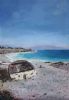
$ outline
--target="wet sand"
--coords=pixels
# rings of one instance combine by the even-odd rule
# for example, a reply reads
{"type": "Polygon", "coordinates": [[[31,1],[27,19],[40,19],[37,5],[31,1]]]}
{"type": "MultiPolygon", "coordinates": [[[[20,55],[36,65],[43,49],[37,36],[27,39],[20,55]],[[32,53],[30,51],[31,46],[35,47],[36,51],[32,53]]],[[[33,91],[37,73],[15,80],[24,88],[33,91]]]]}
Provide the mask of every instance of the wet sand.
{"type": "MultiPolygon", "coordinates": [[[[22,98],[24,100],[69,100],[69,71],[54,67],[49,64],[51,63],[46,63],[38,61],[31,61],[31,62],[34,66],[36,71],[36,75],[29,79],[25,80],[18,80],[16,81],[14,80],[10,82],[8,81],[4,83],[3,84],[3,88],[8,90],[13,93],[14,96],[20,98],[22,98]]],[[[6,59],[4,55],[4,61],[8,60],[7,59],[7,57],[6,59]]],[[[6,64],[7,67],[9,65],[7,64],[6,64]]],[[[0,58],[1,60],[1,56],[0,58]]],[[[4,66],[5,67],[5,63],[4,66]]],[[[2,56],[3,58],[3,55],[2,56]]],[[[2,66],[3,68],[3,65],[2,66]]]]}

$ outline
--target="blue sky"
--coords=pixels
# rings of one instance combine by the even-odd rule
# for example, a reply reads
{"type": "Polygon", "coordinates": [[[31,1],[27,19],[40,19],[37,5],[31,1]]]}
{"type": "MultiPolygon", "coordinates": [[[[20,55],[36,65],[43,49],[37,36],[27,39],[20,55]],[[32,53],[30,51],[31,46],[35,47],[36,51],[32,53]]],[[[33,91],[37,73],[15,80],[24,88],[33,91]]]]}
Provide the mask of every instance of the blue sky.
{"type": "Polygon", "coordinates": [[[49,46],[53,47],[69,48],[69,0],[0,0],[0,44],[15,46],[30,47],[43,47],[49,46]]]}

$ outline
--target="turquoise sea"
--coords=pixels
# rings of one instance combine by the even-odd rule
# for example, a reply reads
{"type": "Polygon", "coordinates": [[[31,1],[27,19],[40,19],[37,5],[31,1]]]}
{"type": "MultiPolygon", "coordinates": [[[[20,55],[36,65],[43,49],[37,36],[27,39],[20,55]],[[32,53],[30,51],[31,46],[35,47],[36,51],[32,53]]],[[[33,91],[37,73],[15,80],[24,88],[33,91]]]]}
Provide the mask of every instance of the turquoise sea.
{"type": "Polygon", "coordinates": [[[31,59],[35,60],[39,60],[43,61],[47,62],[45,61],[50,62],[58,62],[62,61],[65,62],[69,62],[69,50],[38,50],[37,52],[25,53],[20,53],[16,55],[16,58],[21,59],[26,59],[33,60],[31,59]]]}

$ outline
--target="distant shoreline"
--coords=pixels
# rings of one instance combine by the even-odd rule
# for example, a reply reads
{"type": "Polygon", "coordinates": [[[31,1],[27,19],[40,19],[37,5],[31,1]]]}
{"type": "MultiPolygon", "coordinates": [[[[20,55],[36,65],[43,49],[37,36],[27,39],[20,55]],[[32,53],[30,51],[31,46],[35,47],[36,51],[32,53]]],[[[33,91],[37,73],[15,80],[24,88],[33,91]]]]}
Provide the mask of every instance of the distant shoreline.
{"type": "Polygon", "coordinates": [[[16,53],[8,53],[4,55],[11,61],[9,62],[12,62],[18,60],[26,60],[32,62],[38,62],[51,63],[57,63],[61,62],[65,63],[69,63],[69,62],[63,61],[52,61],[44,60],[36,59],[30,58],[32,59],[24,58],[19,58],[21,57],[17,58],[15,57],[19,54],[21,54],[32,53],[34,52],[18,52],[16,53]]]}
{"type": "MultiPolygon", "coordinates": [[[[58,61],[56,60],[54,61],[54,60],[51,60],[49,61],[48,59],[44,60],[44,59],[38,59],[38,58],[22,58],[22,57],[16,57],[18,54],[34,53],[38,51],[34,51],[30,49],[28,49],[24,51],[21,51],[21,50],[25,50],[21,48],[18,49],[18,48],[13,48],[13,49],[12,48],[11,49],[9,48],[8,50],[7,48],[0,48],[0,50],[2,53],[0,55],[2,55],[0,56],[0,60],[3,60],[1,56],[3,56],[4,55],[4,57],[6,57],[11,62],[15,61],[15,60],[26,60],[31,62],[36,61],[36,62],[45,62],[46,63],[46,62],[49,62],[49,63],[58,63],[58,62],[68,63],[69,61],[60,61],[58,60],[58,61]],[[5,52],[2,51],[3,49],[5,52]],[[6,51],[8,51],[6,52],[6,51]],[[9,51],[11,51],[9,52],[9,51]],[[18,50],[18,51],[17,51],[18,50]],[[19,50],[20,50],[20,51],[19,50]]],[[[5,59],[5,58],[4,58],[5,59]]]]}
{"type": "Polygon", "coordinates": [[[3,54],[12,53],[25,52],[31,52],[33,50],[31,49],[19,48],[6,47],[1,47],[0,45],[0,54],[3,54]]]}

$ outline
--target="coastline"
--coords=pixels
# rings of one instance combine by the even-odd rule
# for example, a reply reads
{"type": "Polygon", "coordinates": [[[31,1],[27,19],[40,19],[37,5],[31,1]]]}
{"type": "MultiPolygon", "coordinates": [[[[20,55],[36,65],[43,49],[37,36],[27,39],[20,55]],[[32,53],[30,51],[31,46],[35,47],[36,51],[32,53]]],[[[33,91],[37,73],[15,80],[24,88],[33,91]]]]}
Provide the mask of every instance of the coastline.
{"type": "Polygon", "coordinates": [[[19,54],[24,54],[31,53],[35,53],[31,51],[28,52],[22,52],[10,53],[4,54],[10,62],[12,62],[16,60],[26,60],[32,62],[36,61],[37,62],[44,62],[57,63],[59,62],[68,63],[69,61],[63,61],[65,60],[61,61],[51,60],[50,61],[46,59],[47,60],[37,59],[32,59],[20,57],[15,57],[19,54]]]}
{"type": "Polygon", "coordinates": [[[9,58],[4,54],[0,54],[0,62],[10,62],[9,58]]]}
{"type": "MultiPolygon", "coordinates": [[[[50,62],[46,62],[46,63],[41,61],[33,60],[31,61],[29,61],[33,64],[36,71],[36,75],[29,79],[25,81],[23,80],[13,81],[9,82],[11,81],[8,81],[4,83],[3,84],[3,88],[2,86],[1,90],[2,88],[9,91],[13,93],[14,96],[20,98],[24,98],[24,100],[30,100],[34,99],[35,100],[39,100],[39,97],[42,100],[41,98],[47,98],[52,96],[54,98],[54,97],[59,99],[56,100],[66,100],[68,98],[69,100],[69,83],[68,85],[69,81],[69,71],[60,69],[61,68],[56,68],[56,67],[52,65],[53,66],[49,65],[52,63],[50,62]],[[63,97],[66,99],[60,99],[58,98],[63,98],[63,97]]],[[[7,61],[8,60],[11,64],[11,61],[8,57],[9,57],[12,57],[10,56],[9,55],[13,55],[12,56],[19,54],[17,53],[11,53],[11,54],[2,54],[2,57],[1,56],[0,59],[2,58],[2,61],[4,60],[6,63],[1,67],[6,66],[9,64],[6,65],[7,61]],[[7,56],[7,55],[9,56],[7,57],[7,56]]],[[[54,100],[55,100],[55,99],[51,99],[54,100]]]]}
{"type": "MultiPolygon", "coordinates": [[[[16,60],[21,60],[22,58],[20,59],[14,58],[19,54],[23,54],[30,53],[34,53],[36,51],[30,51],[26,52],[18,52],[14,53],[16,52],[12,53],[8,53],[4,55],[12,62],[16,60]]],[[[22,59],[25,60],[30,60],[28,59],[24,58],[22,59]]]]}

